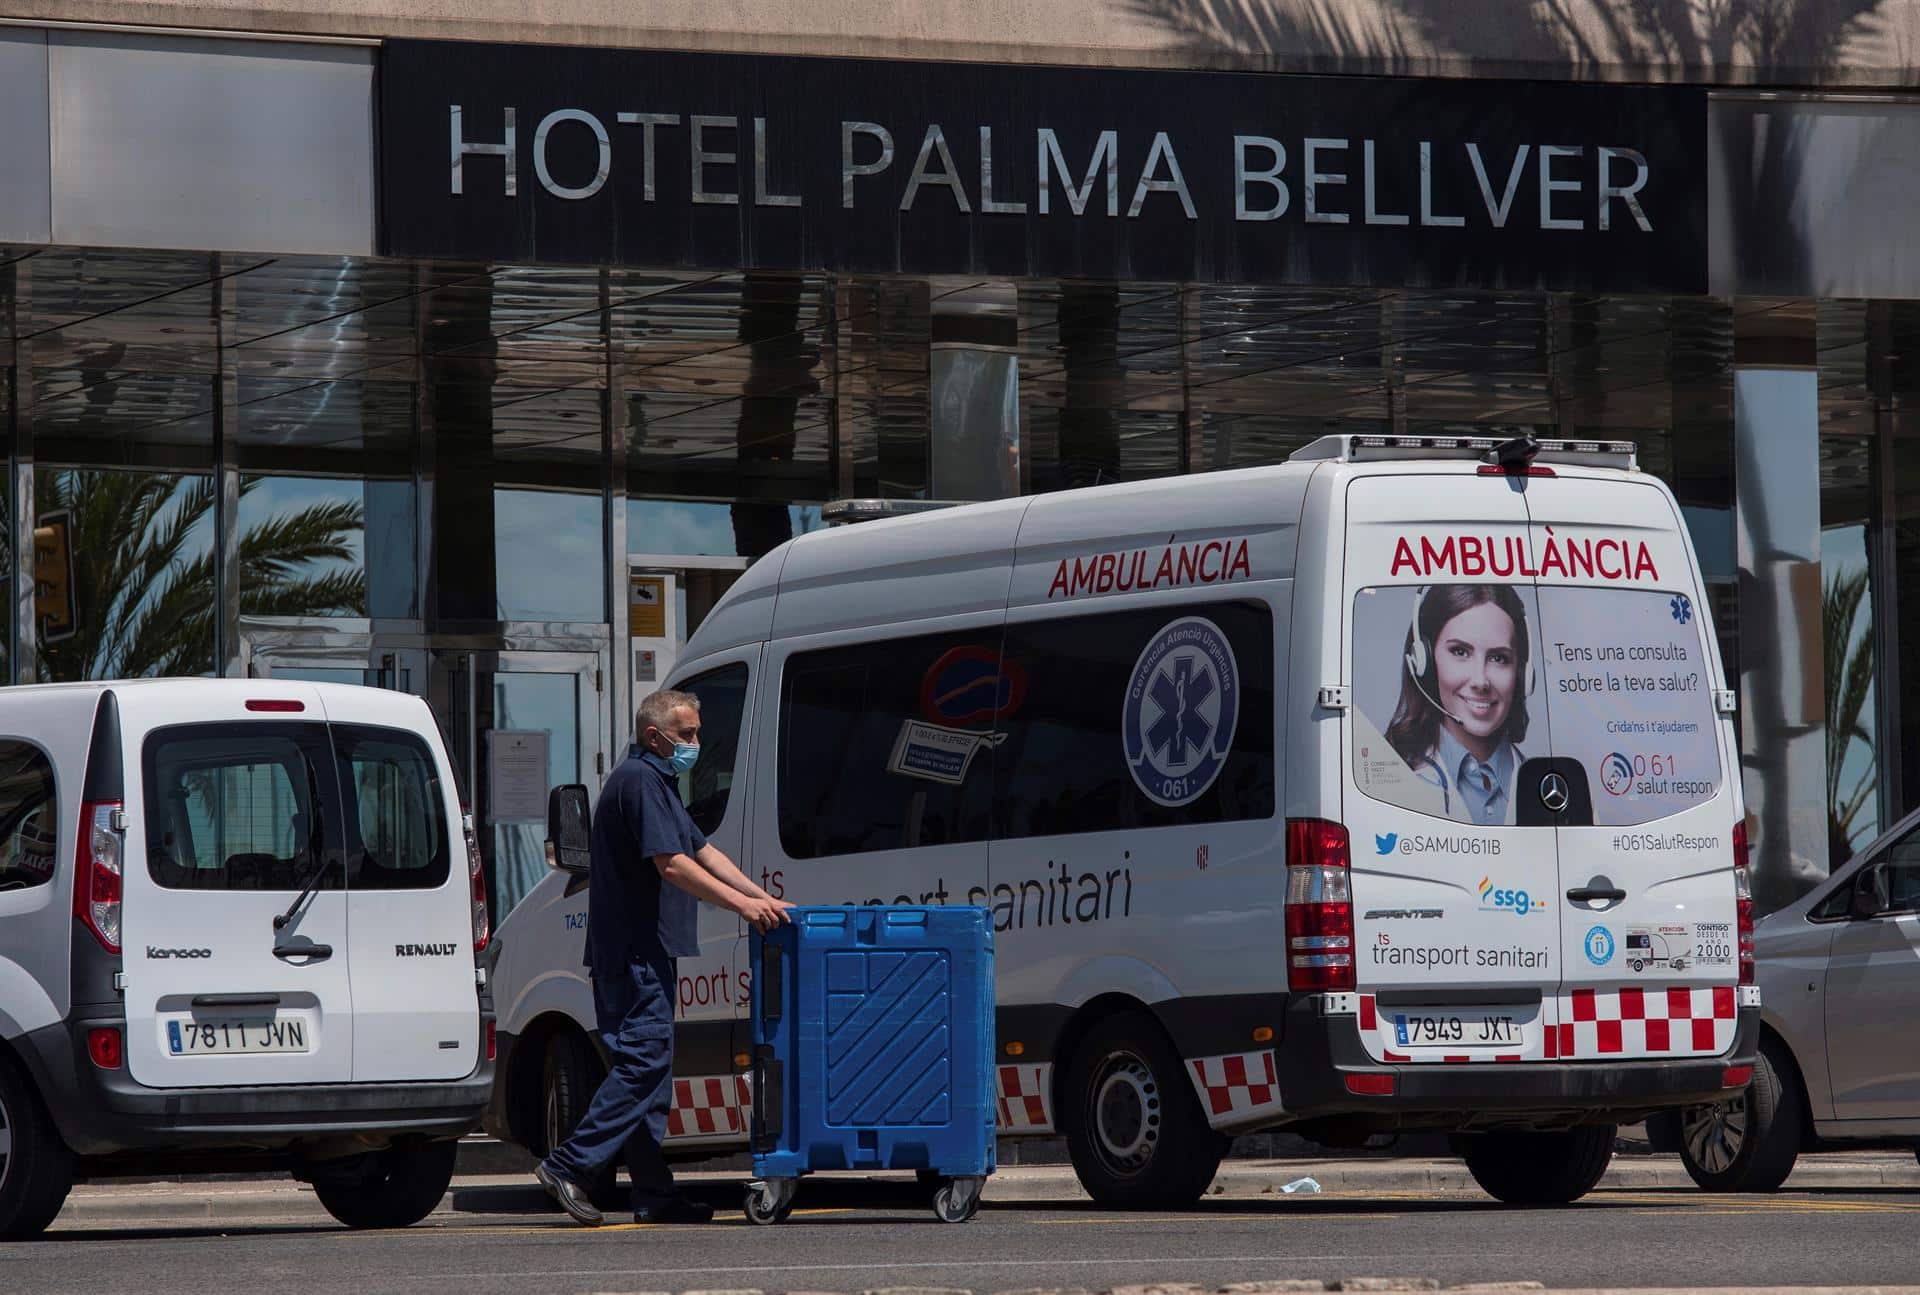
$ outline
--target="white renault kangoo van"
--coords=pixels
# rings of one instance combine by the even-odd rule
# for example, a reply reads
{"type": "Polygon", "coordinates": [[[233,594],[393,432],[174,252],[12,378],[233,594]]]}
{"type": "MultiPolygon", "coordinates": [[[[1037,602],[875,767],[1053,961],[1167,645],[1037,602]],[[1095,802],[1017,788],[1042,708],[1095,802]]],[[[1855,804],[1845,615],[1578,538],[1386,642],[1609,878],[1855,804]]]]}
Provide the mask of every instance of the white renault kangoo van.
{"type": "MultiPolygon", "coordinates": [[[[1673,495],[1622,443],[1339,435],[1275,465],[1005,500],[802,535],[753,566],[694,633],[669,684],[702,697],[704,748],[683,792],[700,826],[773,894],[802,903],[967,903],[994,915],[1001,1134],[1065,1137],[1082,1183],[1104,1203],[1188,1202],[1205,1190],[1231,1135],[1285,1127],[1338,1147],[1396,1130],[1449,1130],[1481,1186],[1507,1202],[1564,1202],[1588,1192],[1608,1165],[1616,1125],[1739,1090],[1750,1078],[1758,1031],[1739,768],[1726,687],[1697,561],[1673,495]]],[[[565,1132],[592,1088],[591,997],[580,962],[588,898],[578,878],[555,871],[510,917],[496,985],[505,1045],[490,1126],[539,1150],[565,1132]]],[[[738,1150],[750,1127],[747,946],[736,919],[703,908],[700,956],[681,960],[673,1146],[689,1154],[738,1150]]]]}
{"type": "Polygon", "coordinates": [[[35,1234],[55,1217],[75,1177],[282,1168],[310,1183],[334,1217],[353,1226],[405,1226],[425,1216],[447,1190],[457,1138],[477,1124],[492,1084],[493,1014],[479,963],[490,933],[477,853],[436,724],[423,700],[377,689],[288,682],[182,679],[0,688],[0,1239],[35,1234]]]}

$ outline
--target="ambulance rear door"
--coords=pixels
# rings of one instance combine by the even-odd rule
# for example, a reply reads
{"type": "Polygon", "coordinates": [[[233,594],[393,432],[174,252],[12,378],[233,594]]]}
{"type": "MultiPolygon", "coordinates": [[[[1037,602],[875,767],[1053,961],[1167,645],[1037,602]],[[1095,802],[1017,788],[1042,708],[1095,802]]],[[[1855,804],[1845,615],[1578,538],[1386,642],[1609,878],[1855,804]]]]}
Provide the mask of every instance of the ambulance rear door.
{"type": "Polygon", "coordinates": [[[1558,990],[1564,958],[1556,907],[1561,878],[1551,817],[1540,812],[1528,786],[1552,748],[1541,685],[1539,621],[1522,484],[1467,459],[1357,476],[1347,487],[1345,651],[1348,686],[1343,811],[1350,842],[1359,1025],[1370,1056],[1388,1062],[1519,1061],[1549,1056],[1548,1005],[1558,990]]]}

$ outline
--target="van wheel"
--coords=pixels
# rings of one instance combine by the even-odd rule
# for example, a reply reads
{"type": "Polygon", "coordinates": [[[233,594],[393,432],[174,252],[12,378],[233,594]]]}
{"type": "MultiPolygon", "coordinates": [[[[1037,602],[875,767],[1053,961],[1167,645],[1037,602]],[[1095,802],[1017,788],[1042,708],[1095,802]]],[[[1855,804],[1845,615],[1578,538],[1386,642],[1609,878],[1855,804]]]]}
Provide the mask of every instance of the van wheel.
{"type": "MultiPolygon", "coordinates": [[[[583,1117],[606,1071],[590,1040],[577,1031],[564,1028],[549,1041],[543,1068],[543,1090],[542,1155],[548,1155],[570,1137],[583,1117]]],[[[611,1168],[587,1186],[589,1198],[602,1210],[616,1209],[621,1202],[615,1184],[615,1171],[611,1168]]]]}
{"type": "Polygon", "coordinates": [[[313,1186],[320,1201],[330,1214],[351,1229],[406,1228],[428,1216],[446,1195],[456,1164],[457,1142],[410,1139],[378,1152],[368,1153],[315,1176],[313,1186]]]}
{"type": "Polygon", "coordinates": [[[1769,1039],[1760,1046],[1750,1086],[1742,1093],[1723,1102],[1689,1108],[1681,1114],[1681,1158],[1688,1175],[1704,1190],[1722,1192],[1773,1192],[1783,1184],[1794,1167],[1804,1134],[1801,1092],[1796,1071],[1769,1039]]]}
{"type": "Polygon", "coordinates": [[[1564,1205],[1579,1199],[1597,1185],[1611,1161],[1617,1130],[1612,1124],[1581,1126],[1562,1131],[1500,1131],[1462,1136],[1455,1143],[1475,1181],[1493,1198],[1511,1205],[1564,1205]]]}
{"type": "Polygon", "coordinates": [[[1230,1141],[1210,1129],[1175,1050],[1153,1018],[1139,1012],[1128,1012],[1102,1019],[1074,1051],[1063,1096],[1068,1150],[1079,1180],[1096,1202],[1113,1207],[1187,1206],[1199,1198],[1213,1178],[1230,1141]]]}
{"type": "Polygon", "coordinates": [[[58,1214],[73,1184],[73,1156],[59,1135],[36,1092],[18,1066],[8,1057],[0,1054],[0,1240],[22,1239],[42,1233],[58,1214]]]}

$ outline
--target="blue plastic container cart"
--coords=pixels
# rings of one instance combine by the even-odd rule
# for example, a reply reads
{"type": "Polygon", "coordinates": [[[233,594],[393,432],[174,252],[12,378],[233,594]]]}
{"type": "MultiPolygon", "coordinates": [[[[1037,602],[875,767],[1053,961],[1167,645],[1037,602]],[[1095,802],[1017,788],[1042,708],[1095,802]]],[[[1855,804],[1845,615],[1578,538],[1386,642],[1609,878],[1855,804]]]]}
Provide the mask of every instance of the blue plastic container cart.
{"type": "Polygon", "coordinates": [[[752,939],[752,1145],[755,1179],[748,1187],[745,1213],[754,1223],[777,1223],[789,1213],[800,1176],[819,1170],[917,1169],[923,1181],[935,1182],[934,1211],[944,1221],[961,1223],[973,1215],[995,1162],[994,985],[991,919],[988,909],[968,906],[795,907],[789,924],[752,939]]]}

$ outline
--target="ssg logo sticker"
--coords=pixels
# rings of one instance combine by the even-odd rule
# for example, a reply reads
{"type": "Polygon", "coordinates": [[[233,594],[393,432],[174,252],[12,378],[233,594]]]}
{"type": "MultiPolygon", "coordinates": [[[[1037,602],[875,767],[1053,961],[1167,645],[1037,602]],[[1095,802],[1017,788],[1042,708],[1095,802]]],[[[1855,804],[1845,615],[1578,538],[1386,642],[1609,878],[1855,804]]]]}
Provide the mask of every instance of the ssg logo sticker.
{"type": "Polygon", "coordinates": [[[1149,641],[1138,657],[1123,700],[1122,737],[1128,768],[1137,786],[1152,802],[1176,808],[1194,802],[1212,786],[1231,751],[1240,700],[1237,664],[1225,634],[1209,619],[1192,615],[1170,623],[1149,641]]]}
{"type": "Polygon", "coordinates": [[[1499,912],[1511,912],[1523,917],[1533,912],[1545,910],[1547,906],[1545,901],[1532,899],[1528,890],[1496,886],[1489,876],[1483,876],[1477,891],[1482,911],[1499,912]]]}

